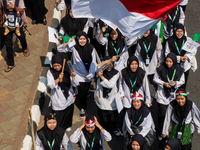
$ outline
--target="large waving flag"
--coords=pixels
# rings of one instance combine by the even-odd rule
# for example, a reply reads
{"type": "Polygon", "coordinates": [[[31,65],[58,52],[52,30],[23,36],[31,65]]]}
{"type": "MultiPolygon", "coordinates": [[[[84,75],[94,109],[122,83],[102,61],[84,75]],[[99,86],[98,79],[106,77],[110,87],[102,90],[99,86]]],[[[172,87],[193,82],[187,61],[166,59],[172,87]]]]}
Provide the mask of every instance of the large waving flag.
{"type": "Polygon", "coordinates": [[[134,38],[142,35],[155,24],[160,19],[172,11],[181,1],[182,0],[72,0],[72,12],[74,17],[77,18],[83,18],[81,17],[90,18],[98,18],[106,20],[111,22],[117,26],[125,37],[132,39],[134,38]]]}

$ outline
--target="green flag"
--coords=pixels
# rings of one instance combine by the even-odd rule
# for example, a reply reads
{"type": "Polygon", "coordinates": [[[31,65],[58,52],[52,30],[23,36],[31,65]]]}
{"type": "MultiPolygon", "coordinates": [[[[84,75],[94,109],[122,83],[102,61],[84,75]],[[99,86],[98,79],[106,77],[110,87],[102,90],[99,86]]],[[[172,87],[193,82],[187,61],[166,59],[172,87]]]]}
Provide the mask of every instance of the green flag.
{"type": "Polygon", "coordinates": [[[199,38],[200,38],[200,34],[195,33],[193,39],[193,41],[198,42],[199,38]]]}

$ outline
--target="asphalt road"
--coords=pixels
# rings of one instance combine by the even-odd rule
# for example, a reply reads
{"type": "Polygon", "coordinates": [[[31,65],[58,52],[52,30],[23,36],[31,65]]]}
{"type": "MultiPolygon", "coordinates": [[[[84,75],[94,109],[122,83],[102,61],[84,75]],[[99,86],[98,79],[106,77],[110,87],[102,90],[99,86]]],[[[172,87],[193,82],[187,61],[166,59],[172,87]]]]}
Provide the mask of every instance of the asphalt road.
{"type": "MultiPolygon", "coordinates": [[[[193,38],[195,32],[200,34],[200,14],[199,12],[200,0],[189,0],[189,4],[187,6],[186,11],[186,15],[185,24],[187,33],[189,37],[193,38]]],[[[194,73],[191,69],[187,86],[187,90],[189,93],[189,99],[193,101],[198,106],[196,107],[200,108],[200,100],[199,102],[200,94],[200,71],[199,67],[194,73]]],[[[112,137],[112,141],[103,143],[105,144],[105,149],[108,150],[122,150],[123,148],[123,136],[117,137],[116,138],[113,134],[112,137]]],[[[95,84],[94,86],[94,82],[91,86],[90,91],[91,95],[88,99],[87,104],[87,113],[97,116],[97,111],[96,106],[94,102],[93,95],[95,84]]],[[[79,115],[80,111],[77,107],[79,106],[78,102],[76,101],[75,105],[76,104],[74,112],[73,123],[72,131],[68,132],[67,131],[68,138],[82,123],[82,119],[80,119],[79,115]]],[[[200,136],[195,133],[192,148],[192,150],[200,150],[200,141],[199,143],[200,136]]],[[[198,62],[198,66],[200,66],[200,55],[199,51],[196,55],[196,57],[198,62]]],[[[77,144],[73,144],[73,146],[74,150],[80,150],[80,149],[77,144]]],[[[155,113],[156,109],[153,109],[153,115],[155,115],[155,113]]],[[[121,122],[121,120],[120,119],[118,122],[119,126],[121,122]]],[[[155,145],[155,150],[158,150],[155,145]]],[[[156,106],[153,107],[156,108],[156,106]]]]}

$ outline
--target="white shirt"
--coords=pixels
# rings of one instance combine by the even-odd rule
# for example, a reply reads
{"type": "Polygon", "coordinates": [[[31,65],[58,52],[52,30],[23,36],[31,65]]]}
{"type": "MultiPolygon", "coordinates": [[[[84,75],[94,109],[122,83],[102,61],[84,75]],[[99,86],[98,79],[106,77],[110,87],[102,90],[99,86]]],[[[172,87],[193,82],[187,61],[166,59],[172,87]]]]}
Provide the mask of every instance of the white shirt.
{"type": "Polygon", "coordinates": [[[97,85],[96,90],[94,96],[96,105],[101,109],[104,110],[115,110],[117,109],[115,99],[115,95],[118,93],[117,82],[119,78],[119,71],[117,74],[113,76],[110,80],[104,79],[105,80],[100,82],[100,77],[97,81],[97,85]],[[111,89],[111,91],[108,95],[108,98],[103,98],[103,87],[110,89],[111,89]]]}
{"type": "MultiPolygon", "coordinates": [[[[164,81],[161,80],[160,77],[157,72],[154,74],[154,78],[153,81],[158,85],[157,87],[156,98],[157,102],[164,105],[168,105],[171,101],[175,99],[174,97],[174,99],[166,98],[164,91],[164,84],[163,86],[164,81]]],[[[175,93],[178,88],[179,87],[185,83],[184,73],[183,73],[179,81],[176,81],[176,85],[174,86],[176,90],[174,92],[174,96],[175,98],[175,93]]]]}
{"type": "Polygon", "coordinates": [[[184,6],[188,4],[188,0],[182,0],[179,4],[180,6],[184,6]]]}
{"type": "MultiPolygon", "coordinates": [[[[190,124],[190,130],[191,134],[194,133],[195,129],[194,127],[196,127],[198,133],[200,133],[200,115],[199,117],[200,112],[196,105],[192,101],[192,108],[189,112],[185,120],[185,124],[190,124]]],[[[174,108],[170,105],[169,105],[166,112],[163,128],[162,134],[168,135],[169,133],[169,129],[171,120],[177,124],[178,124],[178,122],[174,116],[173,109],[174,108]]]]}
{"type": "Polygon", "coordinates": [[[60,46],[59,45],[57,49],[59,53],[60,52],[72,52],[73,62],[73,67],[77,74],[76,74],[78,82],[91,82],[93,80],[95,73],[96,56],[95,49],[93,49],[91,56],[92,54],[92,63],[91,61],[89,72],[87,71],[83,62],[80,57],[78,51],[74,48],[76,47],[69,48],[68,46],[64,47],[65,46],[61,45],[60,46]]]}
{"type": "Polygon", "coordinates": [[[55,110],[63,110],[67,108],[69,106],[74,103],[74,97],[73,99],[74,93],[72,86],[76,87],[77,86],[78,86],[77,78],[75,75],[75,80],[72,80],[72,77],[70,77],[71,81],[71,85],[68,93],[69,95],[67,99],[67,101],[62,91],[60,86],[58,85],[59,84],[55,85],[55,80],[50,70],[48,70],[47,75],[47,85],[51,90],[51,100],[49,104],[50,107],[52,104],[52,109],[55,110]]]}
{"type": "MultiPolygon", "coordinates": [[[[72,143],[76,143],[79,142],[81,147],[81,149],[79,150],[85,150],[86,148],[86,146],[87,142],[83,132],[78,130],[80,129],[79,128],[70,136],[70,140],[72,143]]],[[[109,132],[107,132],[104,128],[104,133],[100,132],[101,139],[102,140],[98,142],[101,144],[104,143],[102,142],[103,140],[107,141],[111,141],[112,138],[109,132]]]]}
{"type": "Polygon", "coordinates": [[[148,75],[154,74],[156,71],[156,70],[158,63],[160,63],[164,61],[164,58],[162,58],[162,45],[160,41],[159,36],[157,42],[154,53],[152,57],[151,61],[150,61],[148,66],[146,66],[146,62],[144,62],[143,58],[141,56],[141,48],[139,42],[136,49],[135,55],[138,59],[139,63],[139,67],[141,67],[146,73],[148,75]]]}
{"type": "MultiPolygon", "coordinates": [[[[194,59],[192,58],[195,57],[195,54],[188,52],[187,51],[185,55],[189,58],[184,62],[181,62],[181,64],[180,61],[180,57],[182,57],[177,55],[177,63],[178,63],[180,63],[180,65],[180,66],[184,68],[184,72],[188,71],[191,67],[191,66],[190,60],[194,59]]],[[[171,53],[170,52],[168,41],[166,42],[165,51],[165,57],[169,54],[167,53],[171,53]]],[[[189,39],[189,37],[186,38],[189,39]]]]}
{"type": "MultiPolygon", "coordinates": [[[[65,149],[66,150],[73,150],[73,148],[70,141],[69,140],[69,139],[66,134],[66,132],[64,135],[60,146],[60,150],[62,150],[61,144],[65,149]]],[[[35,142],[36,146],[36,150],[45,150],[43,146],[42,142],[39,138],[37,134],[36,135],[36,141],[35,142]]]]}
{"type": "MultiPolygon", "coordinates": [[[[124,107],[129,108],[131,107],[132,101],[130,90],[125,81],[125,79],[124,81],[122,75],[120,72],[119,85],[119,92],[122,98],[123,95],[124,97],[124,99],[122,101],[124,107]]],[[[143,83],[139,90],[137,92],[143,96],[146,101],[144,102],[147,104],[151,103],[151,99],[150,90],[149,83],[146,73],[143,79],[143,83]]]]}

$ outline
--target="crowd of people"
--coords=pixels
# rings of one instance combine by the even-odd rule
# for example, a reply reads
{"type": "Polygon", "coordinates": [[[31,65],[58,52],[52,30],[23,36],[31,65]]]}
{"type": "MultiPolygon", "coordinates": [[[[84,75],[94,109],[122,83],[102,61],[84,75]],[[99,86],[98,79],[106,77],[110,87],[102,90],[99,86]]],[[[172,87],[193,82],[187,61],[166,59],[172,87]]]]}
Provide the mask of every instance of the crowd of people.
{"type": "MultiPolygon", "coordinates": [[[[74,18],[72,12],[70,5],[70,1],[56,0],[55,7],[59,10],[63,10],[63,5],[67,7],[66,16],[62,18],[59,28],[57,54],[53,54],[51,67],[47,73],[47,85],[51,89],[50,108],[45,117],[44,127],[37,132],[36,139],[36,150],[58,150],[64,148],[67,150],[74,150],[71,143],[79,143],[81,150],[97,150],[104,149],[104,141],[111,141],[112,136],[124,136],[124,150],[147,150],[154,149],[154,144],[156,138],[160,141],[159,150],[191,150],[193,134],[196,129],[200,135],[200,112],[194,102],[188,100],[186,88],[190,69],[194,71],[197,69],[195,53],[186,52],[182,47],[188,39],[186,29],[184,25],[186,6],[189,0],[184,0],[171,12],[159,21],[157,25],[148,30],[136,43],[132,44],[135,39],[128,39],[121,34],[120,29],[113,29],[99,18],[74,18]],[[79,101],[80,107],[80,117],[83,118],[83,122],[77,130],[68,138],[65,131],[71,131],[75,101],[79,101]],[[98,116],[87,113],[87,103],[91,82],[95,82],[94,101],[96,105],[98,116]],[[155,123],[155,119],[149,108],[152,107],[153,99],[156,99],[158,123],[155,123]],[[123,108],[120,113],[123,117],[123,124],[120,128],[117,123],[119,112],[118,104],[122,102],[123,108]]],[[[23,0],[1,0],[0,4],[4,10],[4,22],[0,21],[5,29],[4,34],[8,60],[5,70],[8,73],[14,66],[14,58],[12,48],[12,36],[14,32],[21,42],[24,54],[26,57],[30,55],[27,45],[20,16],[24,13],[25,6],[23,0]],[[13,13],[14,18],[14,24],[9,22],[9,13],[13,13]]],[[[32,24],[43,23],[45,26],[47,22],[45,15],[47,12],[43,0],[38,2],[28,1],[24,1],[32,11],[32,24]]]]}
{"type": "MultiPolygon", "coordinates": [[[[69,3],[67,6],[66,16],[62,18],[59,30],[57,53],[52,58],[52,66],[47,74],[48,87],[51,89],[51,100],[49,104],[51,111],[46,114],[44,127],[38,131],[36,141],[37,148],[50,149],[55,149],[63,146],[66,149],[73,150],[71,143],[79,143],[81,150],[104,149],[103,141],[110,141],[113,136],[124,136],[124,150],[143,150],[154,149],[155,138],[159,140],[159,149],[170,150],[176,149],[181,150],[191,150],[193,134],[196,128],[198,133],[200,133],[200,112],[194,102],[188,100],[186,89],[190,69],[197,70],[195,54],[185,51],[182,47],[188,39],[186,29],[184,26],[185,13],[187,1],[184,1],[165,17],[156,25],[147,31],[142,38],[138,40],[136,44],[132,44],[135,39],[128,39],[122,35],[119,29],[113,29],[99,18],[74,18],[69,3]],[[74,100],[79,101],[80,107],[80,117],[83,118],[83,122],[79,128],[68,138],[64,131],[71,131],[74,107],[74,100]],[[97,107],[98,117],[87,113],[87,99],[90,93],[89,91],[91,82],[95,82],[94,101],[97,107]],[[154,96],[156,98],[158,123],[154,123],[156,119],[153,116],[149,108],[152,104],[154,96]],[[120,113],[123,115],[123,124],[121,128],[117,123],[119,113],[117,103],[122,103],[123,107],[120,113]],[[64,55],[66,60],[62,60],[64,55]],[[51,121],[56,123],[51,125],[51,121]]],[[[58,7],[62,1],[56,1],[58,7]]]]}

